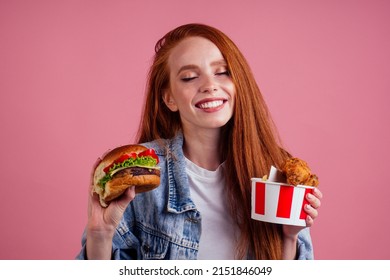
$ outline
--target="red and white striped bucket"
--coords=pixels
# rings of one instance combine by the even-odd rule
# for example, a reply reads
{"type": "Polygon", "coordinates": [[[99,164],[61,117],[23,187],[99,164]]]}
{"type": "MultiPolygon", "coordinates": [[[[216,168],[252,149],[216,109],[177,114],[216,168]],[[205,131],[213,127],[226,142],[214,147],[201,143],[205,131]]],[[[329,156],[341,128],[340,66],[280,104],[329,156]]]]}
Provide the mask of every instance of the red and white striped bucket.
{"type": "Polygon", "coordinates": [[[252,219],[274,223],[302,226],[306,226],[305,220],[307,215],[303,208],[308,202],[305,197],[307,193],[311,193],[315,187],[301,185],[295,186],[275,182],[265,181],[260,178],[252,178],[252,219]]]}

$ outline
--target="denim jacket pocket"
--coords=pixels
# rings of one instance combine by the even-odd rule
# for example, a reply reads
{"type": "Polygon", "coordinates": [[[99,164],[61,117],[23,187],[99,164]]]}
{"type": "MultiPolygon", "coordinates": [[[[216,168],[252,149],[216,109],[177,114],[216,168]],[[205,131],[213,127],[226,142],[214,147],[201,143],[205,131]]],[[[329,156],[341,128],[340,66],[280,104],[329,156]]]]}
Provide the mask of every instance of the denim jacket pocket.
{"type": "Polygon", "coordinates": [[[142,237],[141,246],[141,253],[144,259],[150,260],[155,259],[164,259],[166,256],[170,242],[167,240],[161,237],[153,235],[147,234],[146,233],[143,239],[142,237]]]}

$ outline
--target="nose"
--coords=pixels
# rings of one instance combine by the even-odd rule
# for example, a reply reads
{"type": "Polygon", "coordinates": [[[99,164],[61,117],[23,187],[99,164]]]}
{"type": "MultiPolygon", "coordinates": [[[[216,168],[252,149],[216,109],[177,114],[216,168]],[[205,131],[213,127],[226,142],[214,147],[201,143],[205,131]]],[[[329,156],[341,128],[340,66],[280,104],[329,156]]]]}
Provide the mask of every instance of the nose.
{"type": "Polygon", "coordinates": [[[202,93],[212,93],[217,91],[217,86],[210,78],[206,80],[200,88],[199,91],[202,93]]]}
{"type": "Polygon", "coordinates": [[[200,92],[205,93],[212,93],[217,91],[217,88],[213,86],[208,86],[206,87],[202,87],[200,90],[200,92]]]}

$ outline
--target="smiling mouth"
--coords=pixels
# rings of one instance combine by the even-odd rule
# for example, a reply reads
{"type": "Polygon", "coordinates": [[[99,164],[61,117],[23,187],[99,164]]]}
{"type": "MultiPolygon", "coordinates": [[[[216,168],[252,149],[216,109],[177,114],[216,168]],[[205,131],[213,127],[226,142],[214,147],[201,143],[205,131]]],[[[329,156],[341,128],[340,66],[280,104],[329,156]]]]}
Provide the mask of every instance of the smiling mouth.
{"type": "Polygon", "coordinates": [[[213,100],[215,101],[210,101],[196,104],[196,107],[202,109],[212,109],[220,107],[226,101],[222,100],[213,100]]]}

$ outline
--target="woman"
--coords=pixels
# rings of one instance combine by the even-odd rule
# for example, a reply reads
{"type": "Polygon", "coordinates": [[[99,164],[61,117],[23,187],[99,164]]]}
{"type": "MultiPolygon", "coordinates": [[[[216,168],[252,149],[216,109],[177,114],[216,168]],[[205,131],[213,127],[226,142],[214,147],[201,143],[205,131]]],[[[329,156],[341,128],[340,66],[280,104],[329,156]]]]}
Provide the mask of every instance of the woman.
{"type": "Polygon", "coordinates": [[[251,177],[261,177],[269,171],[271,165],[279,167],[290,156],[281,146],[265,103],[245,58],[231,40],[219,30],[209,26],[198,24],[187,24],[174,29],[157,42],[155,56],[149,75],[146,102],[138,136],[138,142],[155,149],[160,159],[161,175],[161,185],[155,190],[135,196],[134,187],[128,189],[125,194],[106,208],[102,208],[96,195],[89,197],[88,223],[83,236],[83,247],[77,258],[84,259],[229,259],[309,259],[313,257],[309,228],[317,216],[322,194],[317,188],[308,198],[306,228],[260,222],[251,219],[251,177]]]}

